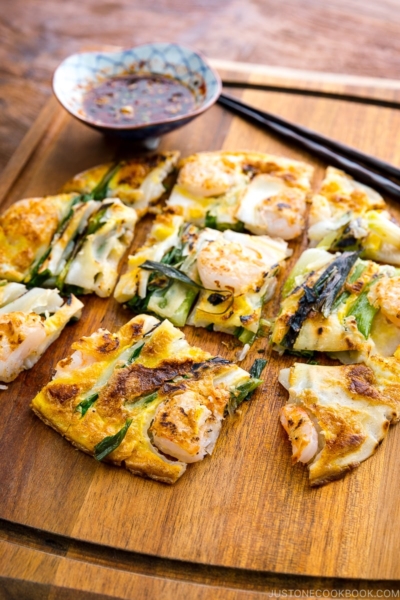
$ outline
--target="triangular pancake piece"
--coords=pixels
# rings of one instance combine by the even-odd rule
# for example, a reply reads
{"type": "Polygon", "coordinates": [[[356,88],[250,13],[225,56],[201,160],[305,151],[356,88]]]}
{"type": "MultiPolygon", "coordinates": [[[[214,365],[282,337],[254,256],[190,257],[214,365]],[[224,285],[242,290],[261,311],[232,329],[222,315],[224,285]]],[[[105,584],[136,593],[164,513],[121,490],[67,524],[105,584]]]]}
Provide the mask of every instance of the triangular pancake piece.
{"type": "Polygon", "coordinates": [[[386,435],[390,424],[400,420],[400,363],[395,359],[388,359],[372,356],[363,364],[336,366],[323,366],[297,363],[289,369],[281,370],[280,381],[289,392],[288,402],[281,410],[281,422],[288,433],[292,444],[294,462],[300,461],[308,465],[311,486],[322,485],[341,477],[374,454],[386,435]]]}
{"type": "Polygon", "coordinates": [[[151,316],[139,315],[130,321],[114,334],[102,329],[72,345],[73,354],[58,363],[54,377],[33,400],[31,405],[35,413],[46,423],[58,431],[77,447],[101,460],[124,466],[134,473],[168,483],[174,483],[184,472],[188,463],[197,462],[213,451],[226,412],[231,413],[262,381],[225,359],[214,357],[200,349],[189,345],[183,333],[166,320],[161,322],[151,316]]]}

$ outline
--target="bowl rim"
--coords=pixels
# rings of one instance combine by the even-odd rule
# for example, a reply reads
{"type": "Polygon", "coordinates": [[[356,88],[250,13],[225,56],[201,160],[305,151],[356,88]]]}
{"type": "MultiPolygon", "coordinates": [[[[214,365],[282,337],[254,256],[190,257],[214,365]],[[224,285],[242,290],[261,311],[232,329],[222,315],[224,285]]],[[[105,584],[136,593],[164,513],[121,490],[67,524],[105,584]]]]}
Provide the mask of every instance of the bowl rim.
{"type": "Polygon", "coordinates": [[[104,50],[81,52],[74,53],[66,57],[56,68],[53,74],[52,81],[52,87],[53,93],[60,104],[67,112],[80,121],[94,128],[113,131],[114,130],[143,130],[147,128],[170,124],[189,119],[191,120],[204,112],[214,104],[217,100],[222,91],[222,83],[220,75],[215,68],[211,66],[207,58],[200,51],[196,51],[189,47],[175,42],[151,42],[127,48],[123,47],[113,50],[104,50]],[[195,110],[186,114],[148,123],[135,125],[124,124],[120,124],[111,125],[102,123],[81,115],[67,107],[56,92],[55,85],[55,81],[57,74],[63,66],[65,62],[76,56],[101,54],[108,55],[121,53],[148,46],[176,46],[198,56],[210,71],[214,77],[217,85],[216,91],[210,99],[195,110]]]}

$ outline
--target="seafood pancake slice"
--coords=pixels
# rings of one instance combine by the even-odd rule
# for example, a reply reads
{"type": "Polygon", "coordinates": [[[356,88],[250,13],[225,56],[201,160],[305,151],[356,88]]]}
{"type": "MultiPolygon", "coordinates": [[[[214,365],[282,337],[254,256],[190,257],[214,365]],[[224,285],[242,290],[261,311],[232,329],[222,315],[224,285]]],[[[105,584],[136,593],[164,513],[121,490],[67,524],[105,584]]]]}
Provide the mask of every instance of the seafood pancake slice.
{"type": "Polygon", "coordinates": [[[400,420],[400,364],[397,360],[371,356],[362,364],[329,367],[296,363],[292,368],[280,370],[280,382],[289,392],[288,402],[281,410],[281,422],[288,434],[292,444],[293,462],[301,462],[308,465],[310,485],[322,485],[340,477],[358,466],[375,452],[387,433],[390,424],[400,420]]]}
{"type": "Polygon", "coordinates": [[[332,167],[328,167],[325,178],[318,194],[313,197],[310,210],[308,235],[311,245],[333,251],[356,250],[361,251],[361,257],[396,265],[400,265],[400,227],[389,213],[382,197],[373,189],[356,181],[344,172],[332,167]]]}
{"type": "Polygon", "coordinates": [[[347,252],[335,255],[318,248],[306,250],[301,256],[289,276],[282,290],[282,299],[280,312],[275,321],[272,334],[272,342],[281,350],[329,352],[345,363],[358,361],[361,355],[372,353],[387,356],[394,355],[400,344],[400,322],[397,316],[400,312],[400,275],[395,267],[360,259],[357,252],[347,252]]]}
{"type": "Polygon", "coordinates": [[[253,152],[209,152],[192,155],[181,161],[178,179],[167,202],[168,207],[181,207],[185,220],[197,225],[211,227],[221,230],[228,229],[241,231],[245,228],[253,233],[286,239],[291,239],[299,235],[304,229],[304,216],[306,205],[306,195],[309,190],[313,170],[312,166],[291,159],[253,152]]]}
{"type": "Polygon", "coordinates": [[[115,298],[137,312],[148,311],[161,317],[170,319],[176,326],[183,326],[187,323],[199,327],[212,327],[216,330],[236,335],[244,343],[251,343],[258,331],[263,306],[272,296],[276,283],[276,274],[280,265],[290,253],[286,242],[266,236],[253,236],[228,230],[220,231],[208,228],[201,228],[185,222],[179,208],[165,212],[156,218],[146,243],[128,261],[128,271],[120,278],[115,291],[115,298]]]}
{"type": "Polygon", "coordinates": [[[79,318],[82,310],[83,304],[72,295],[66,302],[60,297],[57,290],[46,290],[34,288],[24,295],[20,295],[10,302],[0,308],[0,381],[7,382],[13,381],[23,370],[31,368],[40,358],[53,341],[58,338],[67,323],[73,318],[79,318]]]}
{"type": "Polygon", "coordinates": [[[113,291],[118,277],[118,270],[120,262],[125,252],[133,240],[134,230],[137,220],[137,214],[134,209],[124,205],[119,199],[108,199],[97,203],[97,209],[92,213],[82,234],[76,242],[73,250],[68,260],[63,263],[63,269],[58,265],[56,272],[57,276],[56,282],[59,287],[78,294],[96,293],[99,297],[109,297],[113,291]]]}
{"type": "Polygon", "coordinates": [[[65,184],[62,189],[63,192],[77,192],[81,194],[92,194],[95,199],[103,199],[107,197],[120,198],[122,202],[136,209],[139,216],[143,215],[151,204],[160,198],[165,191],[164,181],[174,168],[179,158],[179,152],[174,151],[155,154],[151,156],[140,157],[115,163],[109,163],[89,169],[77,175],[65,184]]]}
{"type": "Polygon", "coordinates": [[[124,466],[134,473],[168,483],[174,483],[184,472],[188,464],[202,459],[213,450],[227,408],[231,412],[262,382],[236,365],[189,345],[183,333],[166,320],[162,322],[148,315],[138,315],[114,334],[103,329],[73,344],[71,356],[58,363],[54,377],[33,400],[31,405],[35,413],[46,423],[58,431],[77,447],[101,460],[124,466]]]}
{"type": "Polygon", "coordinates": [[[0,217],[0,278],[19,282],[29,278],[31,270],[47,251],[53,237],[62,222],[67,216],[77,195],[64,193],[57,196],[49,196],[41,198],[31,198],[18,201],[9,207],[0,217]]]}

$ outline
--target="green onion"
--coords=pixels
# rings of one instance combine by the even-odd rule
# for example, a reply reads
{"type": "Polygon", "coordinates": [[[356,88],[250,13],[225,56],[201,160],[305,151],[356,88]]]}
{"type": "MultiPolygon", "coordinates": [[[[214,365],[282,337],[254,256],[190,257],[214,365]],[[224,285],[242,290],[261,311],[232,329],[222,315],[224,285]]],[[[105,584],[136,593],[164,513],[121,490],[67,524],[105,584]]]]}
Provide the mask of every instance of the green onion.
{"type": "Polygon", "coordinates": [[[350,292],[346,291],[344,291],[337,297],[335,301],[332,305],[331,308],[331,312],[333,312],[335,310],[351,296],[350,292]]]}
{"type": "Polygon", "coordinates": [[[105,223],[100,220],[103,218],[109,207],[109,205],[105,205],[107,206],[102,206],[99,210],[94,213],[89,220],[85,233],[85,236],[91,235],[100,229],[105,223]]]}
{"type": "Polygon", "coordinates": [[[266,359],[256,358],[252,366],[249,371],[249,373],[251,377],[259,379],[262,372],[266,365],[268,361],[266,359]]]}
{"type": "Polygon", "coordinates": [[[121,166],[119,162],[115,165],[112,165],[110,169],[106,173],[100,181],[95,187],[89,195],[89,199],[99,200],[103,200],[107,196],[108,186],[112,178],[117,172],[121,166]]]}
{"type": "Polygon", "coordinates": [[[221,231],[230,230],[239,232],[243,232],[245,228],[243,221],[237,221],[234,223],[230,223],[218,221],[217,215],[213,215],[210,211],[206,213],[205,222],[205,227],[207,227],[221,231]]]}
{"type": "Polygon", "coordinates": [[[133,352],[129,358],[127,360],[125,364],[125,366],[127,366],[133,363],[139,356],[142,350],[145,343],[143,340],[142,344],[135,348],[133,352]]]}
{"type": "MultiPolygon", "coordinates": [[[[79,286],[71,285],[73,284],[68,284],[66,285],[62,284],[62,288],[60,288],[64,295],[65,294],[73,294],[76,296],[85,294],[85,289],[79,286]]],[[[58,283],[57,286],[58,288],[58,283]]]]}
{"type": "Polygon", "coordinates": [[[128,407],[134,405],[135,405],[140,402],[144,404],[145,405],[149,404],[158,397],[158,391],[156,391],[152,393],[141,397],[134,398],[133,400],[129,401],[129,399],[126,403],[127,408],[128,407]]]}
{"type": "Polygon", "coordinates": [[[227,407],[227,411],[231,417],[238,407],[246,398],[250,396],[253,391],[263,383],[263,380],[256,378],[251,378],[244,383],[240,385],[233,391],[231,391],[230,396],[227,407]]]}
{"type": "Polygon", "coordinates": [[[306,350],[299,351],[291,349],[285,349],[285,354],[297,357],[304,358],[312,359],[314,356],[314,351],[310,351],[306,350]]]}
{"type": "Polygon", "coordinates": [[[79,403],[75,409],[75,411],[80,412],[81,414],[81,418],[85,415],[88,410],[94,403],[98,398],[99,397],[99,393],[94,393],[79,403]]]}
{"type": "MultiPolygon", "coordinates": [[[[185,284],[189,286],[209,292],[213,292],[212,290],[208,290],[188,277],[187,275],[173,266],[158,262],[147,260],[139,266],[146,270],[157,271],[169,279],[185,284]]],[[[188,290],[185,301],[181,305],[177,314],[171,315],[165,315],[161,312],[156,314],[169,318],[174,325],[183,326],[186,322],[187,316],[197,294],[194,294],[188,290]]],[[[202,312],[218,315],[224,314],[232,307],[234,300],[233,292],[224,290],[217,293],[226,296],[226,305],[222,307],[222,310],[206,310],[202,308],[202,312]]],[[[160,310],[167,309],[168,301],[158,303],[160,310]]],[[[165,298],[164,294],[167,294],[168,290],[163,293],[163,298],[165,298]]],[[[149,308],[153,310],[153,303],[149,308]]],[[[212,307],[214,306],[210,303],[212,307]]]]}
{"type": "Polygon", "coordinates": [[[154,392],[150,394],[139,399],[141,401],[145,404],[149,404],[150,403],[158,397],[158,392],[154,392]]]}
{"type": "Polygon", "coordinates": [[[208,227],[214,229],[218,229],[217,221],[217,217],[209,212],[207,212],[205,218],[205,227],[208,227]]]}
{"type": "Polygon", "coordinates": [[[29,287],[41,287],[47,279],[49,279],[52,275],[49,269],[47,269],[39,274],[38,271],[44,262],[47,258],[51,250],[51,246],[42,258],[44,258],[37,265],[28,282],[29,287]]]}
{"type": "Polygon", "coordinates": [[[186,323],[188,315],[195,300],[197,294],[194,290],[188,289],[186,298],[175,313],[169,319],[172,323],[174,325],[178,327],[183,327],[186,323]]]}
{"type": "Polygon", "coordinates": [[[97,461],[101,461],[102,460],[111,453],[117,448],[119,447],[125,437],[128,430],[131,424],[133,419],[127,419],[122,429],[112,436],[108,436],[96,445],[94,455],[97,461]]]}
{"type": "Polygon", "coordinates": [[[360,261],[356,266],[355,265],[354,271],[349,278],[348,282],[351,284],[356,282],[364,271],[365,271],[366,267],[365,263],[360,261]]]}
{"type": "Polygon", "coordinates": [[[290,318],[288,322],[289,328],[282,341],[281,345],[287,348],[293,347],[303,324],[312,310],[320,311],[324,317],[328,317],[332,309],[334,303],[347,277],[358,257],[358,252],[345,252],[331,262],[320,276],[313,287],[308,287],[306,283],[302,285],[304,292],[298,303],[297,310],[290,318]]]}
{"type": "Polygon", "coordinates": [[[174,280],[196,287],[203,290],[203,286],[195,282],[191,279],[185,274],[177,269],[169,265],[163,263],[152,261],[147,260],[139,266],[146,270],[155,271],[159,272],[168,278],[174,280]]]}
{"type": "Polygon", "coordinates": [[[245,327],[238,327],[234,334],[243,344],[247,344],[251,345],[254,341],[256,337],[256,333],[253,332],[244,328],[245,327]]]}
{"type": "Polygon", "coordinates": [[[365,289],[360,295],[354,303],[347,314],[347,317],[351,315],[355,317],[357,324],[358,329],[366,339],[368,338],[371,330],[374,318],[379,309],[370,304],[367,297],[368,289],[365,289]]]}
{"type": "Polygon", "coordinates": [[[161,263],[169,265],[175,265],[181,262],[183,258],[182,255],[182,250],[181,246],[178,245],[170,250],[169,252],[165,254],[161,260],[161,263]]]}
{"type": "Polygon", "coordinates": [[[141,298],[137,295],[136,295],[126,302],[126,306],[127,306],[131,309],[136,312],[140,312],[148,310],[147,309],[148,304],[152,294],[148,294],[145,298],[141,298]]]}

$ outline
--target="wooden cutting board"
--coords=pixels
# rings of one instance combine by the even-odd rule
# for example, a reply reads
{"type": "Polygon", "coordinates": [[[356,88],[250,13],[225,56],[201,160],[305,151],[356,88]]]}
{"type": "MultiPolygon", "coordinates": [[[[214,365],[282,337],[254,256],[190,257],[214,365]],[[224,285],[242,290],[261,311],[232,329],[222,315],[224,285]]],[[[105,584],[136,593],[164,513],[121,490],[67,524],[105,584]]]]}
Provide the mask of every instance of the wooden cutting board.
{"type": "MultiPolygon", "coordinates": [[[[113,331],[133,316],[114,301],[86,296],[82,321],[68,327],[33,369],[19,376],[0,396],[0,569],[5,599],[17,591],[22,598],[91,598],[93,594],[121,598],[257,598],[278,589],[397,589],[400,578],[400,520],[399,485],[400,427],[393,427],[376,455],[342,480],[317,489],[310,489],[306,469],[291,465],[289,443],[278,421],[278,412],[287,397],[277,382],[278,370],[295,362],[270,353],[266,339],[259,340],[242,365],[247,369],[256,357],[268,357],[264,386],[224,427],[213,456],[191,467],[177,484],[169,486],[135,477],[122,469],[99,463],[77,450],[37,418],[28,407],[31,399],[49,379],[57,361],[68,354],[71,341],[102,326],[113,331]]],[[[224,63],[222,73],[246,102],[268,110],[399,165],[400,91],[394,87],[354,81],[325,80],[321,83],[303,73],[290,80],[258,69],[245,71],[224,63]]],[[[109,140],[71,118],[52,98],[14,156],[0,181],[2,209],[20,198],[56,193],[65,181],[79,171],[114,158],[129,155],[133,148],[109,140]]],[[[191,124],[163,138],[160,149],[179,149],[183,156],[197,151],[246,149],[283,155],[311,162],[316,166],[315,185],[321,180],[324,165],[216,106],[191,124]]],[[[232,360],[237,352],[228,336],[186,327],[188,341],[232,360]]],[[[143,241],[151,219],[138,224],[134,248],[143,241]]],[[[307,241],[293,242],[294,255],[288,270],[307,241]]],[[[269,316],[277,313],[279,298],[267,308],[269,316]]]]}

